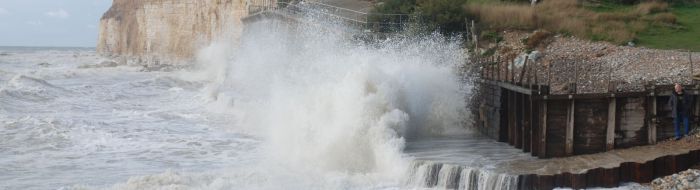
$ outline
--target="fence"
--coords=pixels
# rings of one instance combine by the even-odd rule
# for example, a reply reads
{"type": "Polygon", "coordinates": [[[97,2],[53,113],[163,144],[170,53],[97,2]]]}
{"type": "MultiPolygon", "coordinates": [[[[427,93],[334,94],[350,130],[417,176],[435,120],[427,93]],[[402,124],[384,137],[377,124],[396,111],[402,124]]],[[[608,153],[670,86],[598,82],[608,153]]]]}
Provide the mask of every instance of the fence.
{"type": "MultiPolygon", "coordinates": [[[[613,79],[615,73],[614,69],[601,70],[598,80],[608,84],[607,89],[602,92],[580,92],[580,73],[576,64],[563,64],[561,70],[569,70],[567,74],[558,73],[560,85],[565,83],[566,91],[550,93],[553,81],[552,64],[539,65],[526,57],[519,70],[514,61],[494,56],[480,56],[471,60],[481,67],[480,78],[480,96],[476,97],[481,104],[472,109],[479,118],[476,124],[481,131],[491,137],[510,144],[542,158],[559,157],[608,151],[613,149],[652,144],[660,140],[675,137],[670,107],[664,106],[673,90],[673,84],[658,84],[653,81],[647,81],[641,89],[621,90],[613,79]]],[[[690,71],[679,77],[686,79],[686,93],[691,94],[697,100],[700,94],[700,86],[693,78],[693,54],[688,52],[687,66],[690,71]]],[[[700,101],[694,101],[691,119],[693,128],[700,128],[700,101]]],[[[679,52],[675,54],[684,56],[685,52],[679,52]]]]}
{"type": "Polygon", "coordinates": [[[302,1],[294,3],[290,2],[279,2],[275,0],[257,0],[248,5],[248,11],[249,15],[261,14],[267,12],[273,12],[301,18],[309,18],[325,20],[332,22],[339,22],[356,28],[364,31],[379,32],[387,32],[403,30],[411,20],[417,17],[413,15],[403,14],[386,14],[368,13],[350,9],[335,6],[317,2],[312,2],[302,1]]]}

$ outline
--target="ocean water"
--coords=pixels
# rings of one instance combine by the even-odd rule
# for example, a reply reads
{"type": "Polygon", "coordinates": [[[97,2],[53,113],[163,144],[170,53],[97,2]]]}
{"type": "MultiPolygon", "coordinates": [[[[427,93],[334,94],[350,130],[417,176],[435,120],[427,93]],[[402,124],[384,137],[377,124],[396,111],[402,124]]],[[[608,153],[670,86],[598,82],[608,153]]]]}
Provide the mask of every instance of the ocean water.
{"type": "Polygon", "coordinates": [[[424,36],[397,36],[371,43],[341,32],[343,25],[331,25],[320,28],[300,27],[274,21],[263,21],[247,26],[241,39],[216,42],[201,50],[189,67],[166,71],[146,69],[137,65],[115,65],[89,48],[38,48],[0,47],[0,189],[349,189],[517,189],[517,177],[494,168],[501,162],[534,158],[505,144],[474,134],[470,128],[471,117],[467,109],[472,91],[471,80],[463,68],[466,58],[459,40],[435,34],[424,36]]]}
{"type": "Polygon", "coordinates": [[[124,181],[133,176],[161,173],[169,169],[186,172],[209,171],[233,165],[244,164],[251,159],[246,155],[253,154],[260,141],[256,138],[241,133],[219,132],[230,118],[224,114],[211,114],[204,111],[197,90],[204,85],[202,81],[187,81],[179,79],[175,73],[152,72],[139,72],[140,68],[126,66],[102,68],[79,68],[85,65],[96,65],[104,60],[88,49],[58,48],[54,49],[40,48],[2,48],[0,58],[0,172],[0,189],[55,189],[80,185],[100,187],[124,181]]]}

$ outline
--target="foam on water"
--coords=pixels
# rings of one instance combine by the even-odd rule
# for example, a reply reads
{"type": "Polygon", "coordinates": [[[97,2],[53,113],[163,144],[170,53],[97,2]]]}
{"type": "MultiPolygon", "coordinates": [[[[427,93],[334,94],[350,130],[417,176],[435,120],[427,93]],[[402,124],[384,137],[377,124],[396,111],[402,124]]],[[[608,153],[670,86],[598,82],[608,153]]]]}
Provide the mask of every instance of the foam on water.
{"type": "Polygon", "coordinates": [[[329,33],[325,30],[303,29],[270,21],[249,26],[239,46],[215,45],[199,54],[199,69],[174,72],[142,72],[127,66],[102,68],[80,66],[100,63],[101,59],[91,52],[75,51],[19,51],[0,58],[3,72],[1,118],[2,125],[0,145],[0,166],[4,171],[0,176],[3,186],[12,189],[92,188],[133,189],[156,188],[221,189],[383,189],[400,188],[411,159],[402,153],[407,139],[468,133],[463,126],[467,116],[465,97],[470,88],[460,80],[456,69],[465,59],[457,41],[435,35],[421,38],[396,38],[371,46],[343,34],[329,33]],[[29,96],[10,96],[23,93],[29,96]]]}
{"type": "Polygon", "coordinates": [[[518,182],[516,176],[494,172],[496,163],[514,159],[528,159],[527,155],[500,143],[477,136],[471,136],[465,127],[469,120],[466,98],[472,93],[469,81],[464,81],[458,72],[465,59],[458,40],[443,37],[439,35],[393,38],[374,44],[368,44],[333,30],[293,26],[273,21],[265,21],[248,26],[238,46],[220,42],[202,50],[195,69],[170,72],[139,72],[140,68],[127,66],[111,67],[85,67],[101,63],[102,59],[89,50],[20,50],[0,57],[0,183],[0,189],[366,189],[434,188],[439,189],[515,189],[518,182]]]}
{"type": "Polygon", "coordinates": [[[162,172],[170,168],[182,171],[202,171],[213,170],[226,166],[246,163],[248,152],[255,152],[259,139],[242,134],[213,132],[217,126],[228,125],[224,115],[205,114],[201,109],[203,102],[196,98],[202,85],[198,83],[178,79],[178,74],[153,72],[149,73],[136,72],[138,68],[124,67],[92,69],[79,69],[80,65],[100,63],[101,59],[93,51],[79,50],[39,50],[35,51],[19,51],[0,58],[0,132],[0,179],[0,189],[53,189],[80,184],[90,187],[110,186],[134,176],[148,175],[162,172]]]}

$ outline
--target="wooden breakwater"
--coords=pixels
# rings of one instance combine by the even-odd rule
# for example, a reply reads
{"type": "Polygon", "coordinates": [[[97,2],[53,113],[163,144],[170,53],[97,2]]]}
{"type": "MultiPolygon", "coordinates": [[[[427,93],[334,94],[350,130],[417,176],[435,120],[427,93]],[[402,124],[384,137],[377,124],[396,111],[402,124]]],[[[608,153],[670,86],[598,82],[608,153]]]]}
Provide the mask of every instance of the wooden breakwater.
{"type": "MultiPolygon", "coordinates": [[[[643,92],[616,92],[592,94],[549,94],[546,86],[533,86],[533,88],[497,81],[481,80],[478,99],[483,100],[478,104],[474,104],[474,111],[477,116],[476,126],[483,133],[502,142],[507,142],[513,146],[540,158],[562,157],[603,152],[619,148],[626,148],[635,146],[655,144],[657,141],[674,137],[675,133],[670,107],[665,106],[671,93],[672,85],[659,86],[651,85],[643,92]]],[[[700,101],[694,101],[695,109],[691,120],[697,121],[700,110],[700,101]]],[[[699,93],[698,88],[689,88],[685,91],[697,97],[699,93]]],[[[698,122],[693,122],[691,128],[696,127],[698,122]]]]}
{"type": "MultiPolygon", "coordinates": [[[[675,133],[670,109],[665,105],[671,93],[672,86],[651,86],[644,92],[616,92],[593,94],[548,94],[545,86],[538,86],[532,89],[513,84],[495,81],[482,80],[478,98],[480,103],[474,105],[474,111],[477,116],[476,126],[483,133],[502,142],[507,142],[513,146],[540,158],[562,157],[603,152],[614,149],[653,144],[660,140],[674,137],[675,133]]],[[[692,117],[696,121],[700,109],[699,101],[695,101],[695,111],[692,117]]],[[[699,91],[693,88],[686,91],[697,97],[699,91]]],[[[698,123],[694,122],[692,128],[698,123]]]]}
{"type": "Polygon", "coordinates": [[[593,168],[581,173],[574,173],[566,172],[550,175],[526,174],[518,176],[518,189],[525,190],[541,190],[552,189],[556,187],[569,187],[575,189],[582,189],[596,187],[604,187],[608,188],[617,187],[626,182],[647,183],[651,182],[653,179],[673,174],[687,169],[696,163],[700,162],[700,146],[698,149],[681,154],[675,155],[667,155],[643,162],[626,162],[620,163],[617,167],[607,168],[593,168]]]}
{"type": "MultiPolygon", "coordinates": [[[[498,140],[509,144],[541,159],[558,158],[598,153],[614,150],[646,145],[653,145],[660,141],[675,137],[675,132],[671,110],[666,104],[673,89],[673,85],[645,85],[644,90],[632,92],[620,92],[611,87],[607,93],[576,93],[576,84],[569,84],[570,92],[562,94],[549,94],[549,86],[521,80],[491,80],[484,77],[477,82],[478,94],[475,98],[477,103],[472,105],[472,111],[476,116],[475,127],[484,134],[498,140]]],[[[555,187],[570,187],[576,189],[591,187],[616,187],[625,182],[647,183],[655,178],[672,174],[685,170],[700,161],[700,146],[685,153],[670,155],[661,155],[655,159],[639,162],[624,162],[612,168],[591,168],[583,172],[576,173],[566,172],[545,175],[533,174],[519,175],[519,189],[551,189],[555,187]]],[[[695,108],[691,120],[691,129],[696,128],[700,110],[700,101],[695,101],[695,108]]],[[[686,92],[692,94],[697,100],[700,86],[686,85],[686,92]]]]}

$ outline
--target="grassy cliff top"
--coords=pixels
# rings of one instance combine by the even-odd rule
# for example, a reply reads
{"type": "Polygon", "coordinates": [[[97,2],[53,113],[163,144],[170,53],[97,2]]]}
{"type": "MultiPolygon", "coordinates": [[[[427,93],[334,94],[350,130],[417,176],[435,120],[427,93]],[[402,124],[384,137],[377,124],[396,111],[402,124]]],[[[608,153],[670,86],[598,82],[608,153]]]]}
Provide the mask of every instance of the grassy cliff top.
{"type": "Polygon", "coordinates": [[[642,46],[661,49],[682,49],[696,51],[700,51],[700,1],[692,0],[670,0],[662,1],[646,0],[541,0],[537,5],[533,6],[526,0],[381,0],[376,8],[377,12],[390,13],[394,12],[423,14],[429,18],[436,18],[433,24],[444,30],[464,30],[464,17],[477,20],[482,26],[484,33],[506,30],[519,30],[532,31],[542,29],[561,34],[574,36],[595,41],[606,41],[621,45],[632,43],[642,46]],[[461,5],[463,9],[454,9],[455,5],[461,5]]]}

